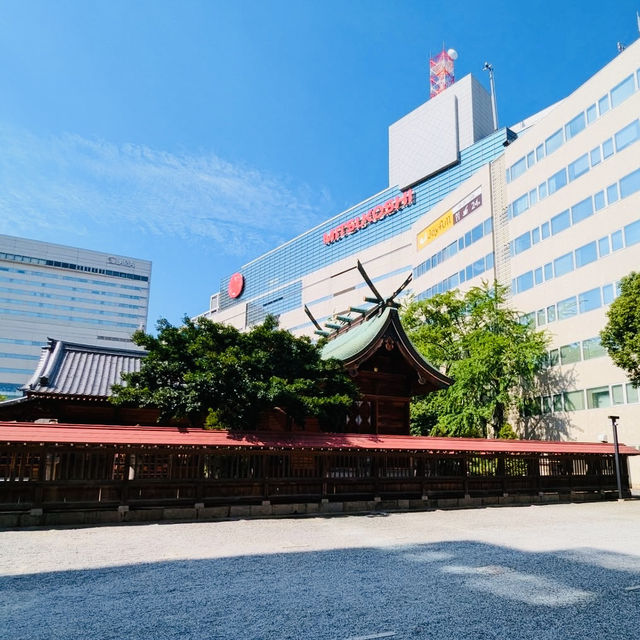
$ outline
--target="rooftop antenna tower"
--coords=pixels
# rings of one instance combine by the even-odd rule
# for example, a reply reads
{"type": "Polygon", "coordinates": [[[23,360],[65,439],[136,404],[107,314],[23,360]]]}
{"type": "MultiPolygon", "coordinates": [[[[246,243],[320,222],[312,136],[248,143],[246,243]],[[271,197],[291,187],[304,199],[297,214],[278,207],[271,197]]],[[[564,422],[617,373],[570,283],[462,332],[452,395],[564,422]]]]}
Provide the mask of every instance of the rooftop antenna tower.
{"type": "Polygon", "coordinates": [[[491,63],[485,62],[482,70],[489,72],[490,85],[491,93],[491,99],[493,120],[494,130],[497,130],[498,126],[498,121],[497,108],[495,87],[494,76],[494,68],[491,63]]]}
{"type": "Polygon", "coordinates": [[[454,62],[458,56],[457,52],[453,49],[445,50],[443,45],[442,51],[433,58],[430,57],[430,98],[434,97],[453,84],[455,80],[454,73],[454,62]]]}

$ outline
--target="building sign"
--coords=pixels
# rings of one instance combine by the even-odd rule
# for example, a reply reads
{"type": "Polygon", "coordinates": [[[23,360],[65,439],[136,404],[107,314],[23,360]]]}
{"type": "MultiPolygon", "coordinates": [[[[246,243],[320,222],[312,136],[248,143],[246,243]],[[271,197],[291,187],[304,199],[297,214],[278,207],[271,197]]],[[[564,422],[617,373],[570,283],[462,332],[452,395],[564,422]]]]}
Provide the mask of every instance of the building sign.
{"type": "Polygon", "coordinates": [[[422,249],[462,220],[482,205],[482,195],[481,188],[478,188],[437,219],[417,234],[417,245],[418,251],[422,249]]]}
{"type": "Polygon", "coordinates": [[[107,263],[112,265],[123,266],[131,268],[135,268],[135,264],[132,260],[124,258],[112,257],[107,257],[107,263]]]}
{"type": "Polygon", "coordinates": [[[236,273],[231,276],[229,283],[227,292],[230,298],[234,299],[238,298],[242,294],[244,287],[244,276],[240,273],[236,273]]]}
{"type": "Polygon", "coordinates": [[[378,222],[388,216],[394,214],[398,211],[410,205],[414,204],[414,194],[412,189],[408,189],[399,196],[393,198],[382,204],[376,206],[363,215],[355,217],[348,221],[323,234],[323,240],[325,245],[330,245],[338,240],[365,228],[370,224],[378,222]]]}

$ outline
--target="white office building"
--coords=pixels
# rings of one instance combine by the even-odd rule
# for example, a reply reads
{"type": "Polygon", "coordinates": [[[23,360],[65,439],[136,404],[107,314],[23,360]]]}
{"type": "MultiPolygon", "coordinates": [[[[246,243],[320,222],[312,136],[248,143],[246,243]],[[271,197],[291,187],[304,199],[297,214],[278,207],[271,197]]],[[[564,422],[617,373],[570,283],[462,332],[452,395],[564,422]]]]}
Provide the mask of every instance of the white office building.
{"type": "Polygon", "coordinates": [[[8,236],[0,234],[0,396],[13,397],[21,395],[19,389],[32,375],[48,337],[85,344],[132,347],[130,336],[137,328],[146,329],[151,271],[151,262],[144,260],[8,236]]]}

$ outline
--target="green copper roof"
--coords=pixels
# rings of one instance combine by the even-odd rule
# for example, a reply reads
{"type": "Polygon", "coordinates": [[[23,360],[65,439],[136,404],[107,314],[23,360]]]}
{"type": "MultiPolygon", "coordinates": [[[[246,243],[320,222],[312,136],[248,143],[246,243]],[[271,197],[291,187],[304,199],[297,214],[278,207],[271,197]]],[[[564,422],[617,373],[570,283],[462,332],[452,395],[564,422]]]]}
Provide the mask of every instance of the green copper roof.
{"type": "Polygon", "coordinates": [[[370,319],[329,341],[324,347],[322,351],[322,358],[325,359],[335,358],[344,362],[348,362],[358,355],[371,344],[385,328],[390,318],[391,308],[386,308],[381,314],[370,319]]]}

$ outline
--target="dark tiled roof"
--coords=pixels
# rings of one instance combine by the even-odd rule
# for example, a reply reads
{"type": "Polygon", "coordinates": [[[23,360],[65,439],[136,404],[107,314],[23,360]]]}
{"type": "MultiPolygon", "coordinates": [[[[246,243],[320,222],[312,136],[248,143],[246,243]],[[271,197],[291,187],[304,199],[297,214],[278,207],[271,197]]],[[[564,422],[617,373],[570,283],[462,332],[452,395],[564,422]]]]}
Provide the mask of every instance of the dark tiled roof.
{"type": "MultiPolygon", "coordinates": [[[[25,442],[127,445],[214,447],[240,449],[284,449],[338,450],[421,451],[439,453],[483,453],[532,454],[537,453],[560,454],[614,454],[614,445],[609,443],[463,438],[358,434],[237,432],[172,427],[166,426],[152,427],[85,424],[40,424],[20,422],[0,422],[0,442],[25,442]]],[[[620,453],[627,455],[640,455],[640,451],[620,443],[620,453]]]]}
{"type": "Polygon", "coordinates": [[[39,363],[31,379],[22,389],[25,395],[39,395],[107,397],[111,395],[111,386],[115,383],[122,383],[121,373],[139,371],[142,359],[147,353],[143,351],[85,345],[50,339],[48,345],[43,348],[39,363]]]}

